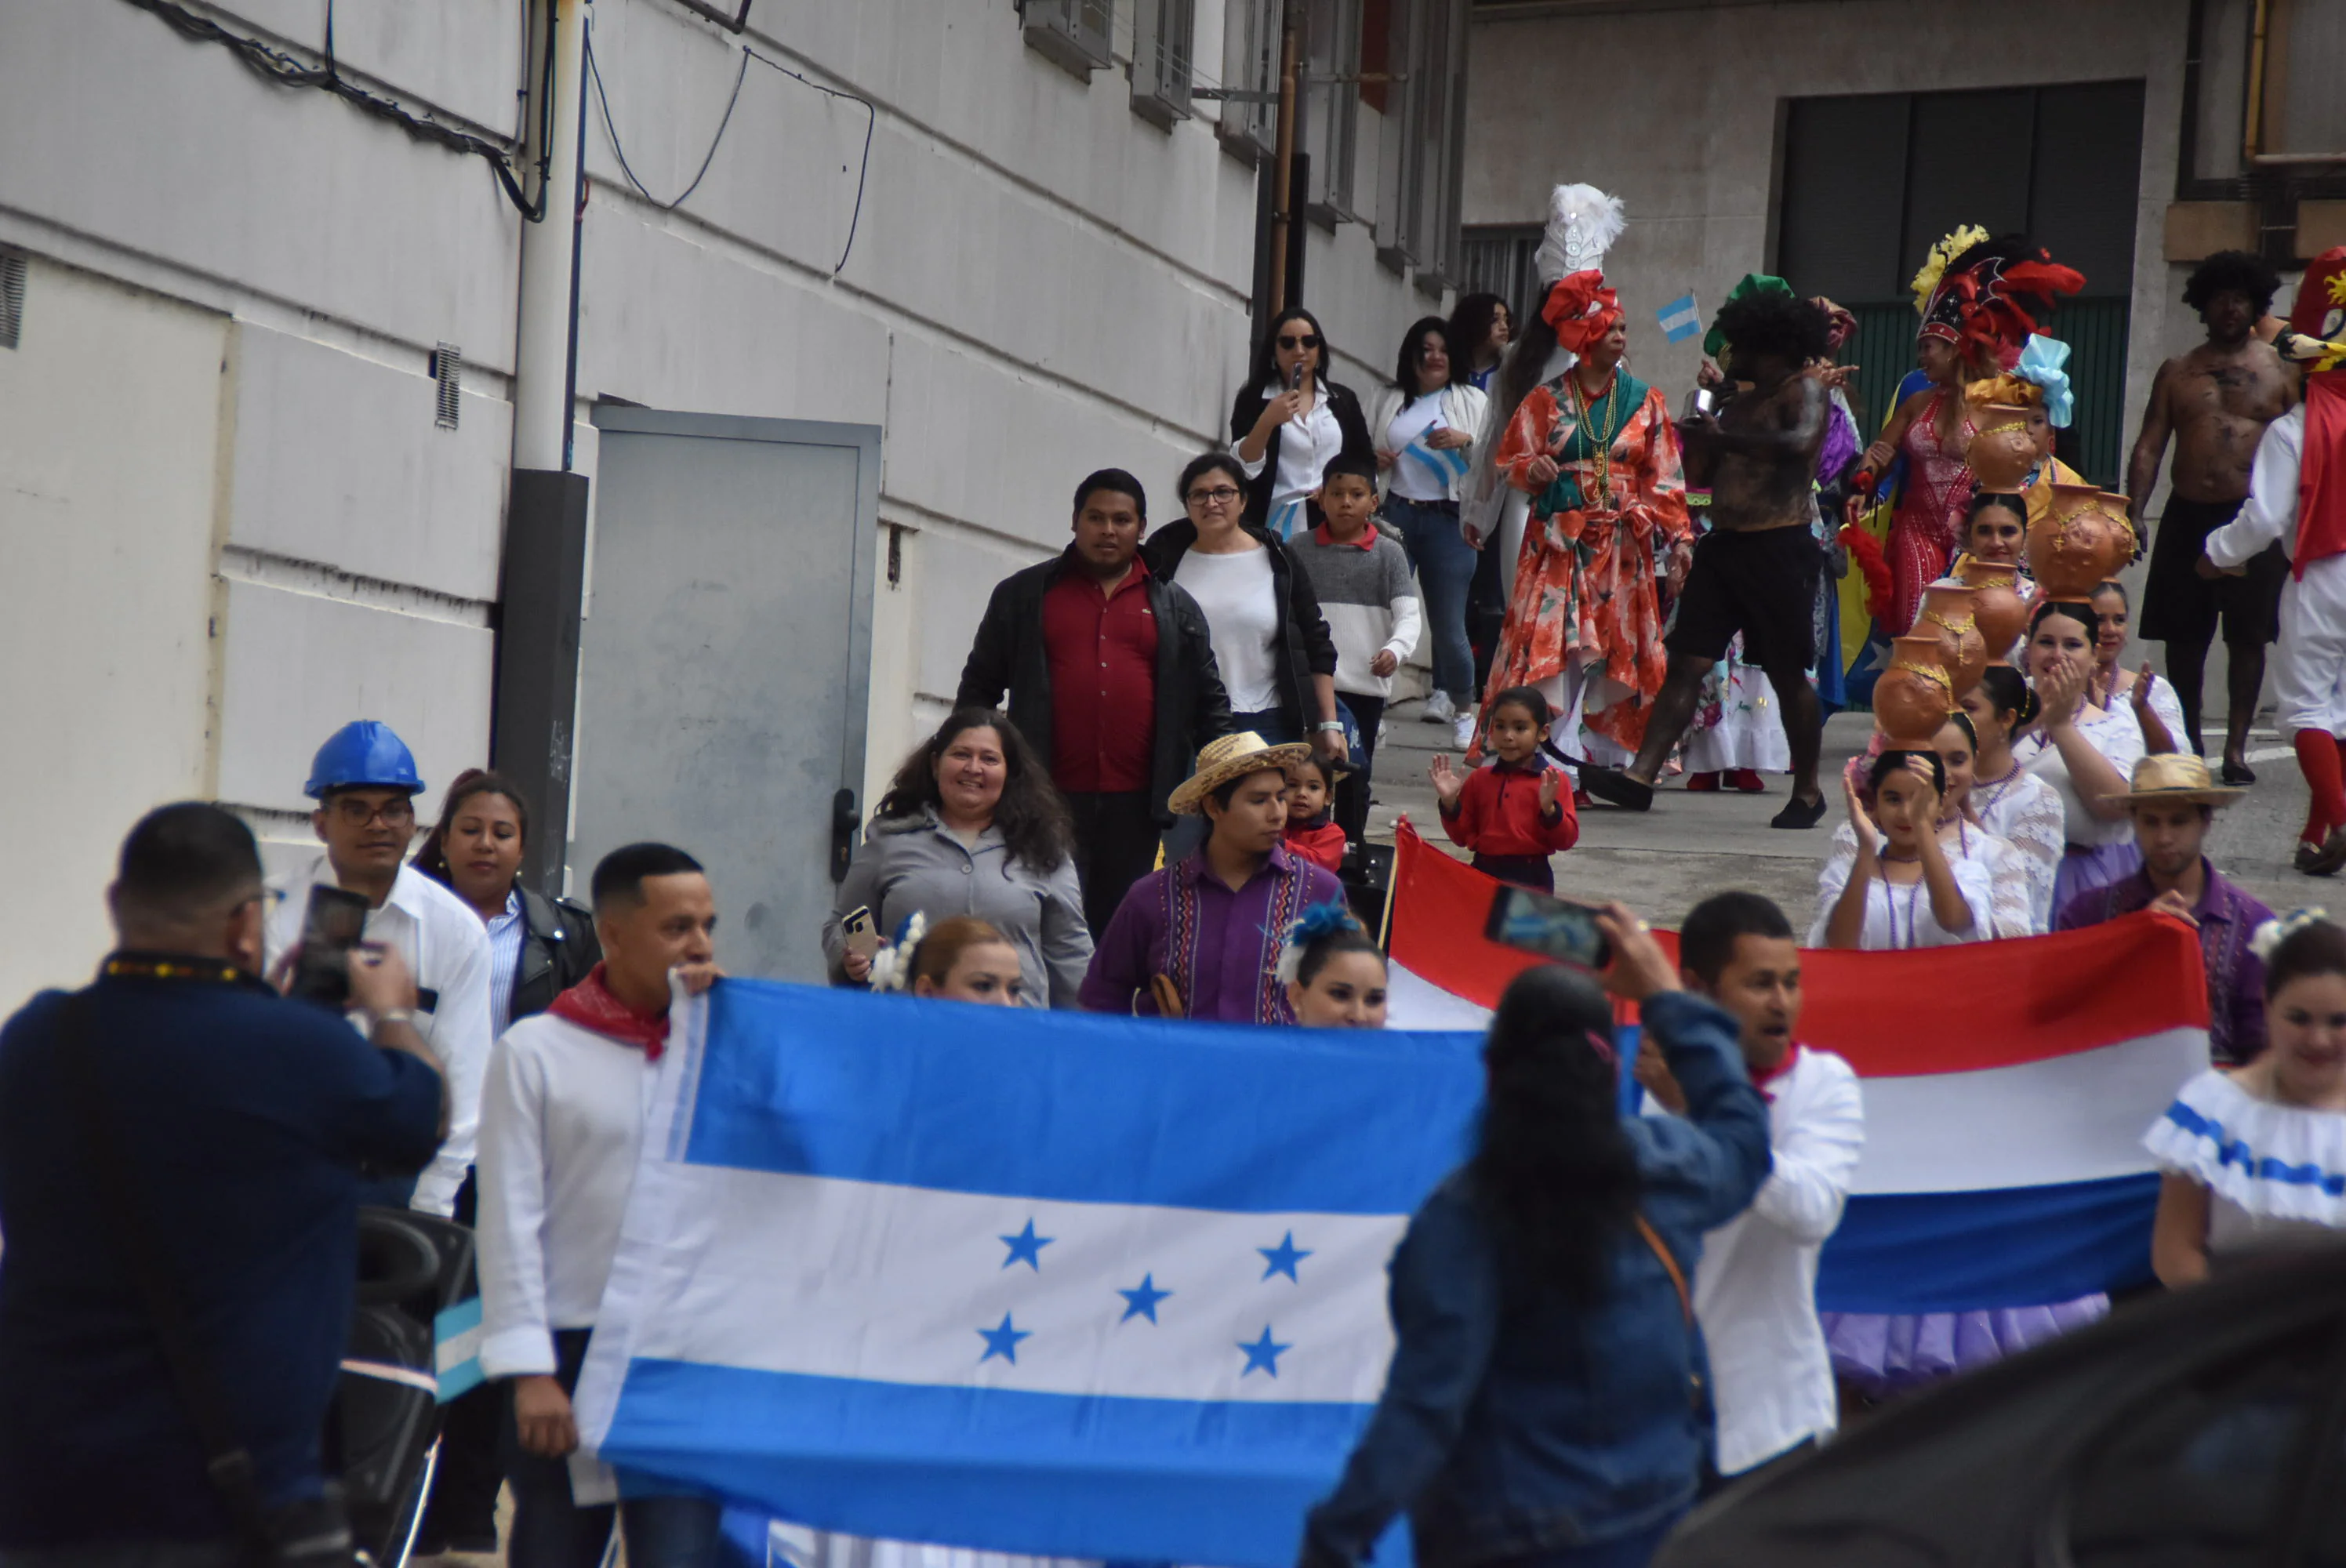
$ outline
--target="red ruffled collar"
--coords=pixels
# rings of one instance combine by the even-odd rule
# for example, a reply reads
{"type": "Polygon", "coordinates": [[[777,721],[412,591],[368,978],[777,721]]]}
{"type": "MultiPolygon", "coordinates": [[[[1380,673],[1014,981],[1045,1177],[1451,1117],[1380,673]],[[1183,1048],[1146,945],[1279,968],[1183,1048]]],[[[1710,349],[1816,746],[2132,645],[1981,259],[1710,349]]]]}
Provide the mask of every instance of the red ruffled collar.
{"type": "Polygon", "coordinates": [[[657,1062],[664,1053],[668,1036],[668,1016],[665,1008],[654,1014],[636,1009],[616,996],[607,986],[605,963],[598,962],[586,978],[556,997],[547,1011],[592,1032],[643,1049],[648,1062],[657,1062]]]}

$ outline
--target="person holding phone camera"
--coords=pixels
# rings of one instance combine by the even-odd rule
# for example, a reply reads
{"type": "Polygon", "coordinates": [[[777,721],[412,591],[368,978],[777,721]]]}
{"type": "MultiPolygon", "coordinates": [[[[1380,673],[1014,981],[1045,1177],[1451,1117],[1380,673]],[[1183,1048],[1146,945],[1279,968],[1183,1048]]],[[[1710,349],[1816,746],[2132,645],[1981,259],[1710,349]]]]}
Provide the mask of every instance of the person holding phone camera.
{"type": "Polygon", "coordinates": [[[1252,374],[1235,398],[1230,420],[1231,453],[1239,461],[1248,480],[1244,522],[1284,542],[1320,521],[1309,498],[1321,488],[1327,463],[1340,453],[1374,463],[1375,449],[1359,400],[1352,391],[1327,379],[1330,351],[1326,336],[1312,312],[1297,304],[1278,312],[1258,346],[1252,374]]]}
{"type": "Polygon", "coordinates": [[[352,951],[347,983],[357,1030],[332,1011],[278,995],[261,979],[265,891],[251,830],[219,807],[187,801],[151,811],[125,838],[108,901],[118,943],[88,989],[39,993],[0,1029],[0,1561],[12,1568],[224,1568],[294,1557],[291,1542],[315,1539],[351,1561],[350,1535],[325,1479],[321,1444],[356,1303],[362,1164],[417,1171],[432,1158],[449,1123],[447,1084],[413,1021],[415,987],[395,947],[352,951]],[[217,1461],[232,1448],[249,1458],[248,1485],[217,1461]]]}
{"type": "Polygon", "coordinates": [[[266,926],[268,959],[272,967],[301,946],[312,887],[337,888],[367,900],[363,940],[397,949],[417,985],[414,1024],[447,1073],[453,1109],[451,1129],[438,1155],[418,1177],[389,1180],[369,1194],[367,1201],[450,1217],[473,1161],[481,1084],[491,1042],[491,948],[480,918],[455,893],[404,862],[417,829],[414,799],[424,789],[408,747],[386,724],[360,719],[335,732],[317,751],[304,792],[317,802],[311,823],[325,851],[269,884],[276,901],[266,926]]]}

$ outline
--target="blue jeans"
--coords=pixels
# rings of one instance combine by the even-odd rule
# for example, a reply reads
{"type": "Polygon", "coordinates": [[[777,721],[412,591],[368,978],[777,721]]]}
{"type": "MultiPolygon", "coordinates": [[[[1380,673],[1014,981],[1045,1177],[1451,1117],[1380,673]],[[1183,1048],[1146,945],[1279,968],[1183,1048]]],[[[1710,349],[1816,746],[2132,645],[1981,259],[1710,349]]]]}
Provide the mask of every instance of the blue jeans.
{"type": "MultiPolygon", "coordinates": [[[[573,1502],[568,1458],[548,1458],[522,1451],[510,1424],[507,1430],[506,1478],[514,1492],[514,1514],[507,1542],[507,1568],[599,1568],[616,1516],[623,1532],[628,1568],[712,1568],[718,1560],[720,1504],[694,1495],[627,1499],[616,1505],[580,1506],[573,1502]]],[[[566,1392],[574,1392],[592,1330],[559,1329],[555,1332],[558,1379],[566,1392]]]]}
{"type": "Polygon", "coordinates": [[[1420,580],[1425,626],[1430,638],[1433,686],[1450,694],[1463,709],[1474,699],[1474,657],[1466,629],[1467,596],[1481,555],[1464,539],[1455,502],[1420,503],[1390,494],[1383,504],[1382,518],[1396,528],[1420,580]]]}

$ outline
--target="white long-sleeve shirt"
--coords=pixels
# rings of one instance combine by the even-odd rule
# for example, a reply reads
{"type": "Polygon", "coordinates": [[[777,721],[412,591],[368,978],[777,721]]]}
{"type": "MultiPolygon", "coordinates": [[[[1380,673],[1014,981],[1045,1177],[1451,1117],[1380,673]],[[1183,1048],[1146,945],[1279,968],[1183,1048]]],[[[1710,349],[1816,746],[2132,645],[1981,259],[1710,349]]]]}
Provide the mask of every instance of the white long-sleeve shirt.
{"type": "MultiPolygon", "coordinates": [[[[481,918],[448,888],[403,864],[384,903],[367,916],[362,939],[396,948],[408,964],[419,991],[434,994],[419,998],[415,1022],[418,1032],[441,1064],[450,1098],[450,1131],[434,1161],[419,1176],[410,1207],[446,1217],[474,1159],[480,1111],[481,1087],[491,1044],[491,945],[481,918]]],[[[305,919],[310,887],[340,885],[328,857],[321,853],[311,863],[270,883],[279,896],[264,933],[270,966],[300,942],[305,919]]]]}
{"type": "Polygon", "coordinates": [[[2285,553],[2294,559],[2305,414],[2300,402],[2267,425],[2252,462],[2249,493],[2234,521],[2208,533],[2204,546],[2208,557],[2218,566],[2227,569],[2241,565],[2273,543],[2280,543],[2285,553]]]}
{"type": "Polygon", "coordinates": [[[657,1070],[642,1050],[546,1013],[518,1022],[495,1044],[483,1093],[479,1157],[479,1272],[484,1317],[480,1364],[491,1379],[555,1372],[554,1329],[593,1327],[617,1247],[657,1070]]]}
{"type": "Polygon", "coordinates": [[[1747,1211],[1707,1235],[1694,1280],[1695,1308],[1708,1351],[1716,1398],[1718,1464],[1721,1475],[1733,1475],[1836,1428],[1838,1403],[1827,1346],[1814,1300],[1821,1248],[1840,1223],[1864,1143],[1862,1101],[1858,1077],[1839,1055],[1796,1044],[1793,1064],[1762,1086],[1770,1098],[1771,1174],[1747,1211]]]}

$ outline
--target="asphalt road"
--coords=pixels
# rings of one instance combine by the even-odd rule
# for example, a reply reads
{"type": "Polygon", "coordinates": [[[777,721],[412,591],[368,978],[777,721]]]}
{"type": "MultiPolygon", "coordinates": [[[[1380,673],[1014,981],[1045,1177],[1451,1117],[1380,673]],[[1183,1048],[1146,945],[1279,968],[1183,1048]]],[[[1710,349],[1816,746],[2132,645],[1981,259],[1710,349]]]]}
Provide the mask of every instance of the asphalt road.
{"type": "MultiPolygon", "coordinates": [[[[1598,803],[1583,811],[1580,844],[1554,861],[1559,892],[1586,899],[1620,898],[1658,923],[1674,926],[1699,898],[1729,888],[1749,889],[1773,898],[1802,929],[1814,913],[1817,877],[1841,815],[1836,779],[1844,762],[1863,749],[1872,730],[1871,713],[1850,711],[1828,720],[1824,773],[1835,805],[1821,826],[1806,831],[1778,830],[1767,825],[1787,799],[1789,777],[1769,776],[1766,795],[1688,794],[1678,779],[1666,779],[1650,812],[1634,814],[1598,803]]],[[[2219,812],[2208,847],[2218,869],[2277,910],[2332,902],[2346,914],[2346,885],[2303,877],[2289,863],[2307,805],[2307,790],[2288,748],[2270,731],[2269,710],[2252,734],[2250,760],[2259,780],[2241,800],[2219,812]]],[[[1418,703],[1396,704],[1376,760],[1371,839],[1390,842],[1395,819],[1405,812],[1427,840],[1465,857],[1442,835],[1426,769],[1433,755],[1449,748],[1447,728],[1420,721],[1418,703]]],[[[2221,737],[2221,715],[2208,718],[2208,735],[2221,737]]]]}

